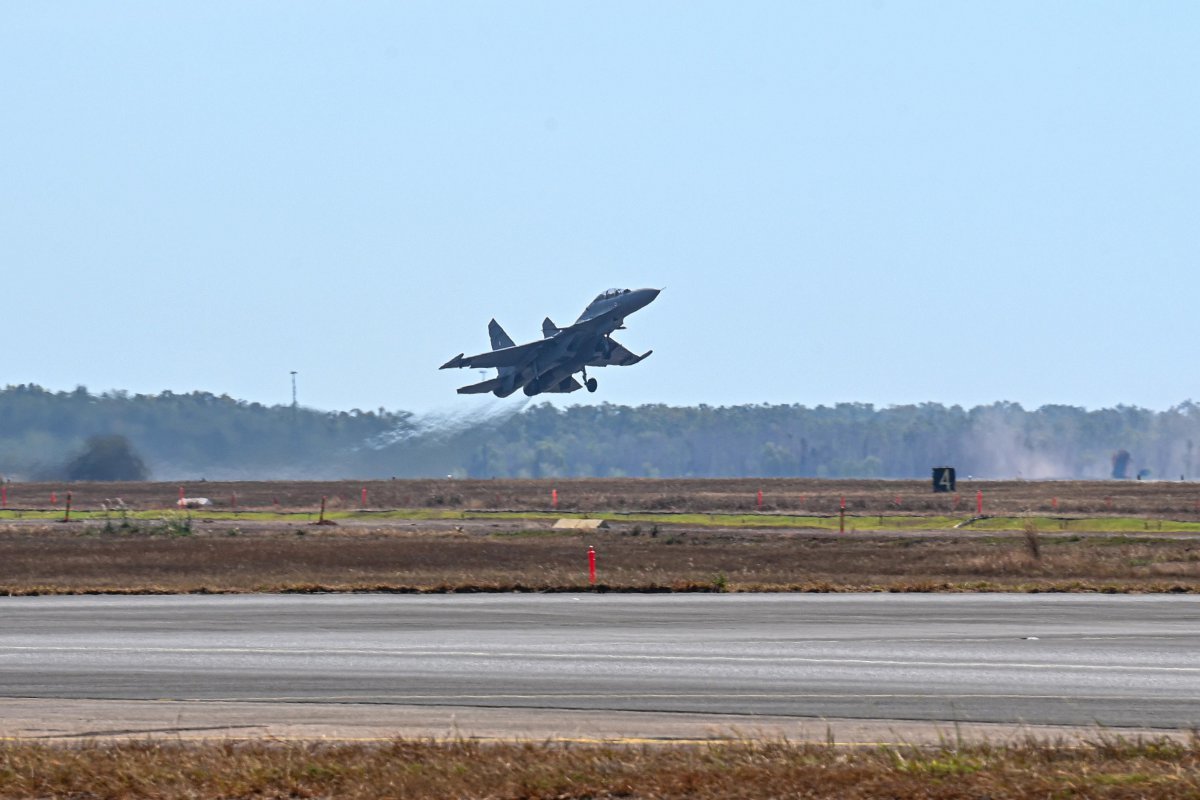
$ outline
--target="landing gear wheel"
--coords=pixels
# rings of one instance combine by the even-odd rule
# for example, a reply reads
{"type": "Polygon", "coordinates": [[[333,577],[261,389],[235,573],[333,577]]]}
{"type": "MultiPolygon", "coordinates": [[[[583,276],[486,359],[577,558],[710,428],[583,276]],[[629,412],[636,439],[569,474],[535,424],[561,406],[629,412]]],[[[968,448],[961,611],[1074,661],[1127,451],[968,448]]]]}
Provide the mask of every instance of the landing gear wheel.
{"type": "Polygon", "coordinates": [[[594,378],[586,379],[585,385],[588,391],[594,393],[597,389],[597,380],[594,378]]]}

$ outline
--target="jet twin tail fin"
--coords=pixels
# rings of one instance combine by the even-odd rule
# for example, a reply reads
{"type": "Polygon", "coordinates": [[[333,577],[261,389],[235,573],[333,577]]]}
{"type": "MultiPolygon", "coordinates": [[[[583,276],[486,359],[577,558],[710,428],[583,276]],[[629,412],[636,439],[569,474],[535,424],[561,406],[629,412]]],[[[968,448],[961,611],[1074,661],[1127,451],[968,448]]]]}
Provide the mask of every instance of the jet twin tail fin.
{"type": "Polygon", "coordinates": [[[561,330],[552,321],[548,316],[543,320],[542,329],[544,338],[549,338],[557,334],[561,330]]]}
{"type": "Polygon", "coordinates": [[[515,343],[502,328],[494,318],[489,323],[488,327],[491,344],[493,350],[514,347],[515,343]]]}

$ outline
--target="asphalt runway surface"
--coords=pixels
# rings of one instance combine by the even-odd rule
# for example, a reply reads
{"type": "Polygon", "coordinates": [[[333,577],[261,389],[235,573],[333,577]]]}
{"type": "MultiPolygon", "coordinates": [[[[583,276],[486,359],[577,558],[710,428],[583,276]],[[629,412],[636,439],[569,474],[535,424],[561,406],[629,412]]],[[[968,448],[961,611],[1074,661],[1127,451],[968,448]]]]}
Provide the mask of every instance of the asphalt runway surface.
{"type": "Polygon", "coordinates": [[[519,721],[540,713],[579,714],[633,734],[643,721],[694,718],[743,725],[756,720],[809,722],[829,719],[1091,726],[1140,729],[1182,729],[1200,725],[1200,598],[1189,596],[968,594],[506,595],[265,595],[0,598],[0,706],[0,728],[19,708],[25,732],[40,708],[88,707],[84,729],[143,701],[240,710],[243,720],[288,709],[311,720],[318,709],[388,721],[460,713],[505,731],[505,714],[519,721]]]}

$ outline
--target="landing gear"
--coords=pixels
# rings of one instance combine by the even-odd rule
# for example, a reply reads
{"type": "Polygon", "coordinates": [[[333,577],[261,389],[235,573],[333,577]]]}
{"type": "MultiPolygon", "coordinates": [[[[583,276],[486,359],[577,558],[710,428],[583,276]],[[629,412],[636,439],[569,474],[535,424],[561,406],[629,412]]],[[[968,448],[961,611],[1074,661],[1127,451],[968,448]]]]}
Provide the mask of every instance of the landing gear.
{"type": "Polygon", "coordinates": [[[589,393],[594,393],[597,388],[597,380],[594,378],[587,378],[586,367],[582,371],[582,376],[584,379],[584,384],[589,393]]]}

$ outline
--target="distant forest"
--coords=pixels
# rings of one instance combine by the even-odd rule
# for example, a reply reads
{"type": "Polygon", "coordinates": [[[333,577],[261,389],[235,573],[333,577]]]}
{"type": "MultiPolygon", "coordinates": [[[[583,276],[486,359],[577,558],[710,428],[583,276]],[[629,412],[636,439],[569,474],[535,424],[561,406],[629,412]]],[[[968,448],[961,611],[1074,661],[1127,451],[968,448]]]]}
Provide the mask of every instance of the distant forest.
{"type": "Polygon", "coordinates": [[[12,480],[65,479],[69,470],[98,459],[83,457],[92,442],[123,437],[151,479],[261,479],[417,477],[445,475],[464,477],[666,477],[781,476],[907,478],[928,476],[932,466],[949,465],[977,478],[1127,478],[1192,479],[1200,468],[1193,442],[1200,441],[1200,407],[1189,401],[1163,412],[1125,406],[1094,411],[1051,404],[1031,411],[1008,401],[967,409],[933,403],[877,408],[868,404],[845,403],[832,406],[764,405],[721,407],[620,406],[607,404],[560,409],[545,403],[477,419],[420,417],[403,411],[321,411],[300,407],[259,405],[208,393],[133,395],[125,393],[51,392],[33,384],[0,389],[0,474],[12,480]]]}

